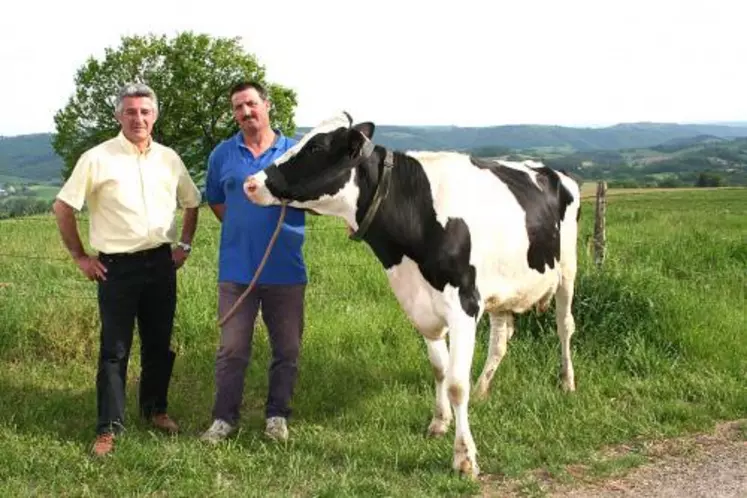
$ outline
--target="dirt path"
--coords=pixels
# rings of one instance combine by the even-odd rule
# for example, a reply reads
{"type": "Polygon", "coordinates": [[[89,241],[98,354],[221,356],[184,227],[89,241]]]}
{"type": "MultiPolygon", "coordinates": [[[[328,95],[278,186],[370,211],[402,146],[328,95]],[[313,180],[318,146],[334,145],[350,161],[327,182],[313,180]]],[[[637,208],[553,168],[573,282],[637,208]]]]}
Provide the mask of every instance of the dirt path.
{"type": "MultiPolygon", "coordinates": [[[[483,496],[515,497],[520,496],[545,496],[559,498],[637,498],[641,497],[670,498],[747,498],[747,419],[719,425],[713,433],[650,443],[637,451],[647,459],[646,463],[621,475],[599,478],[590,476],[587,466],[580,465],[569,467],[567,472],[575,478],[572,484],[559,483],[539,473],[521,483],[495,482],[486,482],[483,489],[483,496]]],[[[603,458],[610,459],[622,458],[632,450],[624,447],[605,450],[603,458]]]]}

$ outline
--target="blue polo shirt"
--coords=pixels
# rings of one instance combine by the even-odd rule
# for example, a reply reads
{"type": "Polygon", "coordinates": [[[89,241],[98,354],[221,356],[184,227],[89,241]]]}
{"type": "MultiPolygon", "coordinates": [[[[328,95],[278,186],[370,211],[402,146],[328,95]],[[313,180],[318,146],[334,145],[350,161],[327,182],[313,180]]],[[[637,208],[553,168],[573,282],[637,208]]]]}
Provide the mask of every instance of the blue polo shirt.
{"type": "MultiPolygon", "coordinates": [[[[248,175],[261,171],[295,144],[295,140],[284,136],[276,129],[276,139],[272,146],[256,159],[252,152],[245,146],[241,131],[217,145],[209,156],[205,196],[209,204],[225,204],[220,240],[218,281],[248,284],[252,280],[277,225],[280,213],[280,206],[261,207],[250,202],[243,193],[243,182],[248,175]]],[[[287,207],[284,223],[269,257],[258,280],[258,284],[299,284],[308,282],[302,252],[305,228],[305,211],[287,207]]]]}

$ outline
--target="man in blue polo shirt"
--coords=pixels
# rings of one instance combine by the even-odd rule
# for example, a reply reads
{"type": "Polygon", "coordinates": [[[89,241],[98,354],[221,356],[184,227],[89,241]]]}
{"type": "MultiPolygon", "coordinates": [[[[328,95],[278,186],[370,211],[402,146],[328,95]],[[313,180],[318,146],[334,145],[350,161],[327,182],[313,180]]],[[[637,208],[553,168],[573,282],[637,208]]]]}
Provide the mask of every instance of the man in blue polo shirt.
{"type": "MultiPolygon", "coordinates": [[[[217,443],[236,431],[243,394],[245,372],[251,357],[253,330],[259,310],[268,330],[272,353],[272,360],[269,371],[269,386],[265,409],[266,419],[265,435],[276,440],[287,440],[287,419],[291,413],[290,404],[297,376],[297,366],[303,328],[304,300],[307,275],[302,253],[305,219],[303,211],[288,207],[282,228],[254,289],[249,293],[235,312],[222,326],[215,370],[216,389],[212,425],[202,436],[202,440],[217,443]]],[[[243,192],[243,181],[249,175],[264,169],[297,142],[270,127],[269,112],[271,104],[265,89],[258,82],[240,82],[230,90],[233,115],[241,129],[236,135],[220,143],[210,154],[206,182],[206,198],[212,211],[222,223],[219,254],[218,291],[218,313],[221,318],[230,310],[251,281],[266,250],[279,218],[280,207],[260,207],[250,202],[243,192]]]]}

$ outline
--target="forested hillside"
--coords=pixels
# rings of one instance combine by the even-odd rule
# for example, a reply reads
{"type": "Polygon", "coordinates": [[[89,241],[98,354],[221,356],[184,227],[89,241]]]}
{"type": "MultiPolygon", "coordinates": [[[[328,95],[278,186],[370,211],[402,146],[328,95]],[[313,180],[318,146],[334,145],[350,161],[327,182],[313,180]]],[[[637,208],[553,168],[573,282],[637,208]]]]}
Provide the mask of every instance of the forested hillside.
{"type": "MultiPolygon", "coordinates": [[[[747,130],[747,126],[639,123],[631,123],[602,128],[582,128],[524,125],[469,128],[444,126],[424,127],[393,126],[383,125],[377,127],[375,142],[400,150],[460,150],[487,157],[531,157],[546,160],[549,164],[573,171],[584,179],[604,178],[621,184],[652,185],[663,183],[674,185],[694,183],[702,172],[717,174],[726,184],[747,184],[747,130]]],[[[62,162],[51,147],[51,134],[36,134],[11,137],[0,137],[0,184],[60,184],[62,162]]],[[[297,134],[304,134],[309,128],[299,128],[297,134]]]]}

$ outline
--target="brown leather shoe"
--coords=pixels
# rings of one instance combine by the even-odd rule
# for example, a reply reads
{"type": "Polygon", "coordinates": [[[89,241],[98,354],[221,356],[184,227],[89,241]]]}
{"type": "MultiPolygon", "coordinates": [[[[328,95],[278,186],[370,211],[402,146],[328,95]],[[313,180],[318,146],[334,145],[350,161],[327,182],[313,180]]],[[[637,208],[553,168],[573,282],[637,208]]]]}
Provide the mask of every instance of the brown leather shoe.
{"type": "Polygon", "coordinates": [[[113,451],[114,447],[114,434],[110,433],[98,434],[93,445],[92,451],[93,455],[97,457],[101,457],[105,456],[109,454],[113,451]]]}
{"type": "Polygon", "coordinates": [[[154,415],[150,420],[153,427],[169,434],[174,434],[178,433],[179,429],[178,425],[165,413],[154,415]]]}

